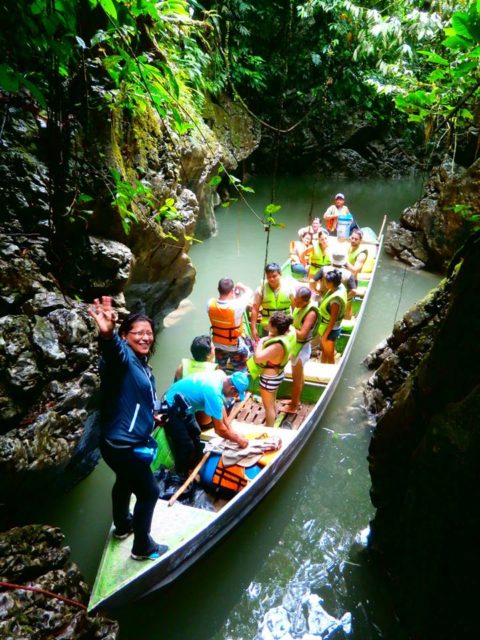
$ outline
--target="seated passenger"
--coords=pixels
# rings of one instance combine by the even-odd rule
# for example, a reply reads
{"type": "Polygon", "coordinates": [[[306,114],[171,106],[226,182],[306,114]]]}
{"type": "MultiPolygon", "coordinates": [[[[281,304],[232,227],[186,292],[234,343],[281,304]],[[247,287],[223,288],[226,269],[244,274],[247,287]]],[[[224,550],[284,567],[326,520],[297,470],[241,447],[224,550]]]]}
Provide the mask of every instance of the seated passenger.
{"type": "Polygon", "coordinates": [[[312,235],[312,240],[317,240],[318,234],[322,229],[322,225],[320,219],[316,216],[309,225],[298,230],[298,235],[300,240],[306,231],[312,235]]]}
{"type": "Polygon", "coordinates": [[[312,293],[308,287],[304,286],[297,290],[294,301],[295,309],[293,315],[293,325],[296,331],[296,344],[293,349],[291,357],[292,369],[292,390],[291,399],[283,408],[284,413],[297,413],[304,384],[304,366],[311,356],[311,342],[317,333],[317,329],[319,325],[319,310],[315,303],[311,301],[312,293]]]}
{"type": "Polygon", "coordinates": [[[347,260],[346,267],[351,272],[355,279],[358,284],[358,274],[362,269],[368,256],[368,249],[361,246],[363,238],[363,232],[358,228],[353,230],[350,236],[350,246],[347,252],[347,260]]]}
{"type": "MultiPolygon", "coordinates": [[[[183,358],[175,373],[174,382],[181,379],[198,372],[213,371],[217,368],[214,349],[210,336],[206,335],[202,335],[194,338],[191,345],[190,350],[192,355],[192,359],[187,358],[183,358]]],[[[196,419],[200,426],[204,429],[208,428],[212,422],[211,417],[200,411],[195,414],[196,419]]]]}
{"type": "Polygon", "coordinates": [[[192,358],[183,358],[176,370],[174,378],[174,382],[189,375],[202,371],[210,371],[215,370],[217,366],[213,359],[215,359],[214,348],[210,336],[206,335],[202,335],[194,338],[190,347],[192,358]]]}
{"type": "Polygon", "coordinates": [[[321,337],[321,363],[335,364],[335,343],[340,333],[342,320],[344,316],[347,299],[347,293],[345,288],[341,281],[342,279],[341,273],[335,269],[326,274],[325,279],[326,280],[327,292],[323,298],[319,306],[320,318],[320,324],[318,332],[321,337]]]}
{"type": "Polygon", "coordinates": [[[306,231],[302,236],[300,241],[292,241],[290,244],[290,260],[292,272],[304,276],[306,276],[308,272],[308,268],[310,260],[310,256],[313,250],[312,241],[312,236],[310,232],[306,231]]]}
{"type": "Polygon", "coordinates": [[[328,234],[323,230],[319,232],[317,241],[313,241],[313,250],[310,256],[310,262],[309,277],[313,278],[319,269],[323,266],[331,264],[331,260],[328,242],[328,234]]]}
{"type": "Polygon", "coordinates": [[[266,426],[273,427],[275,422],[275,402],[278,388],[285,377],[284,369],[289,359],[292,350],[295,344],[295,334],[288,331],[293,321],[292,317],[281,311],[275,311],[270,317],[267,327],[269,335],[260,339],[256,346],[254,355],[246,363],[253,380],[260,375],[260,394],[264,405],[266,426]]]}

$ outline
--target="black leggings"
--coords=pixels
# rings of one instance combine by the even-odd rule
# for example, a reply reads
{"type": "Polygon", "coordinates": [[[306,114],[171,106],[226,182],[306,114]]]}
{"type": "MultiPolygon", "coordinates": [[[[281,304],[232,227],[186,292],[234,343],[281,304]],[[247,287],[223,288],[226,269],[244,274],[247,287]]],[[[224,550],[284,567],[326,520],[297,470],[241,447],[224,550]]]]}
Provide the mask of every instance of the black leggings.
{"type": "Polygon", "coordinates": [[[194,415],[188,414],[180,414],[174,407],[168,408],[168,420],[165,426],[165,431],[170,444],[175,462],[175,468],[177,473],[184,476],[188,475],[190,469],[201,459],[203,452],[202,445],[200,439],[200,428],[194,415]]]}
{"type": "Polygon", "coordinates": [[[129,506],[132,493],[137,497],[133,513],[134,547],[142,549],[149,546],[149,536],[154,509],[159,496],[159,488],[148,463],[139,459],[134,455],[132,447],[124,448],[116,448],[104,441],[100,445],[101,452],[106,464],[117,474],[112,490],[113,518],[115,527],[120,531],[126,531],[130,525],[129,506]]]}

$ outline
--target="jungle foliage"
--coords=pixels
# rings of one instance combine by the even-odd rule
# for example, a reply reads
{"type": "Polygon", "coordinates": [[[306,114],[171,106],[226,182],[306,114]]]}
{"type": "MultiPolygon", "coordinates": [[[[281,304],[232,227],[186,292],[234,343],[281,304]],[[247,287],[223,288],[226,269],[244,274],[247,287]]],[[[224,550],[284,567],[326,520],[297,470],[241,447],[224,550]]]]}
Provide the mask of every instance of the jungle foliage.
{"type": "Polygon", "coordinates": [[[451,148],[455,141],[455,134],[463,136],[475,134],[478,117],[476,106],[478,99],[478,0],[434,0],[430,1],[404,0],[397,2],[375,1],[353,2],[349,0],[264,0],[261,4],[240,0],[203,3],[219,17],[219,47],[225,58],[230,86],[244,98],[256,113],[278,128],[290,129],[305,117],[311,122],[320,121],[325,130],[341,129],[343,123],[356,121],[364,125],[403,125],[407,122],[425,124],[425,140],[451,148]]]}
{"type": "MultiPolygon", "coordinates": [[[[458,143],[475,145],[470,157],[476,156],[478,135],[480,0],[400,0],[394,3],[383,0],[356,2],[348,0],[264,0],[260,3],[247,0],[29,0],[14,3],[0,0],[0,88],[5,95],[18,99],[44,117],[50,141],[48,162],[52,175],[51,198],[52,217],[58,225],[90,214],[91,196],[78,189],[70,156],[74,121],[87,128],[92,112],[118,109],[138,115],[153,107],[163,121],[180,135],[188,133],[200,117],[205,94],[215,97],[224,92],[235,96],[264,123],[264,131],[278,139],[305,122],[325,139],[351,124],[391,127],[407,121],[424,128],[426,141],[455,149],[458,143]]],[[[135,202],[144,201],[157,219],[175,214],[164,202],[155,202],[148,184],[122,174],[117,167],[106,167],[104,175],[126,232],[137,217],[135,202]]]]}

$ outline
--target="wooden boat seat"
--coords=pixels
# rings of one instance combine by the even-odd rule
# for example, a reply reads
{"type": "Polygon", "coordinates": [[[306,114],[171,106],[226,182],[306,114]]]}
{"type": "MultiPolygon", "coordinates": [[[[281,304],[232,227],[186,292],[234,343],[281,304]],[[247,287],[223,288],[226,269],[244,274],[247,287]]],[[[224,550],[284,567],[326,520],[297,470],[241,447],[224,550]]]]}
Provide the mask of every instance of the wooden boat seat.
{"type": "MultiPolygon", "coordinates": [[[[317,360],[310,359],[304,366],[304,377],[306,382],[321,384],[328,384],[338,369],[338,364],[330,364],[322,363],[317,360]]],[[[286,377],[290,379],[292,378],[292,372],[291,363],[289,362],[285,368],[286,377]]]]}

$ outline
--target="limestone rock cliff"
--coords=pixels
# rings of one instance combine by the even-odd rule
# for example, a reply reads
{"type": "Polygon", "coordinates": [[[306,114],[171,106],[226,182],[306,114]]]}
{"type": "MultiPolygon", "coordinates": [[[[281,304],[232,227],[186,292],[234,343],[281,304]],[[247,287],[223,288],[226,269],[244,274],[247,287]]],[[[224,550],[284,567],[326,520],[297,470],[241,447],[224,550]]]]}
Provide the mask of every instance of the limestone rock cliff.
{"type": "Polygon", "coordinates": [[[408,629],[409,637],[428,638],[469,638],[476,634],[476,618],[474,614],[477,598],[476,578],[480,569],[477,550],[480,519],[480,484],[479,480],[480,434],[478,418],[480,407],[479,342],[476,335],[478,323],[476,299],[480,294],[480,233],[472,235],[458,256],[459,261],[439,288],[413,309],[396,325],[393,334],[371,359],[371,365],[378,367],[369,382],[366,396],[370,409],[379,416],[369,450],[369,463],[372,482],[371,497],[377,512],[371,524],[370,549],[381,563],[390,579],[400,619],[408,629]]]}
{"type": "Polygon", "coordinates": [[[450,159],[446,159],[441,165],[435,168],[425,186],[423,197],[411,207],[405,209],[398,222],[391,222],[386,233],[385,250],[394,257],[416,268],[428,267],[444,270],[453,256],[457,248],[469,237],[473,227],[468,218],[480,210],[480,159],[465,170],[450,159]]]}

